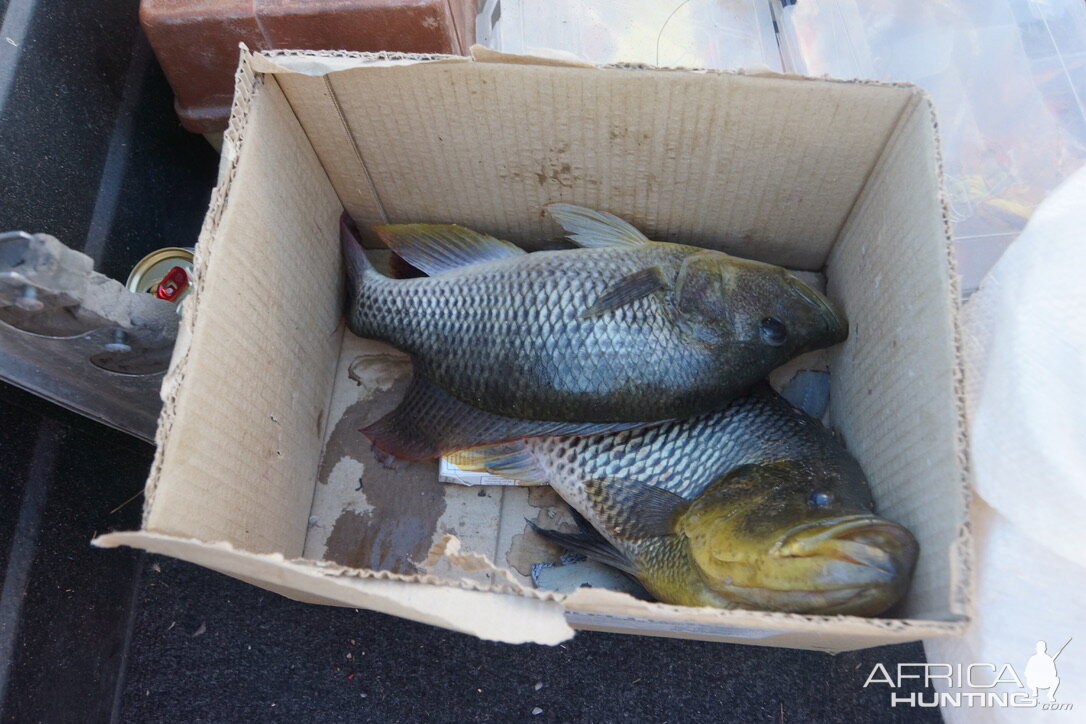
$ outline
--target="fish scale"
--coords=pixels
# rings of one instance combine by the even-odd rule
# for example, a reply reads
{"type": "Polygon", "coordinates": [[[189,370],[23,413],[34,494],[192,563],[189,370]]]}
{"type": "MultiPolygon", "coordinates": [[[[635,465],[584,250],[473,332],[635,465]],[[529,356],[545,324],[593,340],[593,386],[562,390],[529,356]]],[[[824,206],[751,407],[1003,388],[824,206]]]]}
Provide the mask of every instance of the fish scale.
{"type": "Polygon", "coordinates": [[[694,498],[722,473],[739,466],[772,460],[826,456],[836,445],[830,434],[769,389],[755,389],[719,412],[651,427],[608,434],[583,437],[563,436],[525,440],[525,444],[547,473],[550,484],[565,498],[583,496],[583,480],[617,477],[633,479],[664,489],[688,499],[694,498]]]}
{"type": "Polygon", "coordinates": [[[465,451],[460,466],[534,483],[547,482],[590,525],[577,534],[535,528],[543,537],[633,574],[652,595],[670,603],[810,612],[877,614],[902,596],[916,561],[917,543],[906,528],[874,514],[874,505],[861,467],[819,422],[799,411],[763,382],[719,412],[651,427],[578,437],[569,435],[528,439],[495,447],[465,451]]]}
{"type": "Polygon", "coordinates": [[[655,297],[643,298],[598,318],[580,319],[577,312],[588,309],[610,284],[649,265],[665,264],[677,268],[682,251],[650,249],[635,255],[624,249],[585,250],[571,260],[567,252],[540,252],[507,262],[491,262],[426,278],[404,280],[376,279],[366,287],[352,314],[352,327],[371,337],[382,339],[423,361],[421,372],[460,399],[528,419],[638,419],[639,403],[631,394],[629,413],[592,418],[560,414],[576,405],[585,392],[609,388],[619,391],[645,380],[662,388],[681,386],[685,382],[683,370],[706,362],[691,354],[680,331],[668,323],[661,309],[665,302],[655,297]],[[576,361],[592,358],[597,364],[563,363],[564,359],[576,361]],[[401,323],[406,317],[414,321],[410,326],[401,323]]]}

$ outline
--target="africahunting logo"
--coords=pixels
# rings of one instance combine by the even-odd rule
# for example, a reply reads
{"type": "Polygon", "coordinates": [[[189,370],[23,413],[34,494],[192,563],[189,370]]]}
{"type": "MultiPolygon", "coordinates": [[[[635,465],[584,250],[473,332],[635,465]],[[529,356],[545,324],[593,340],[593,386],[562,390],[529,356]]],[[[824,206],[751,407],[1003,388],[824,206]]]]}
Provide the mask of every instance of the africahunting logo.
{"type": "Polygon", "coordinates": [[[1029,657],[1020,673],[1009,663],[998,665],[990,663],[955,664],[943,663],[898,663],[895,671],[888,670],[883,664],[876,664],[865,681],[864,688],[880,685],[889,686],[890,706],[929,707],[998,707],[1039,708],[1043,710],[1062,711],[1073,709],[1073,703],[1056,700],[1056,691],[1061,686],[1055,662],[1071,640],[1067,640],[1054,655],[1048,655],[1045,641],[1037,641],[1034,655],[1029,657]],[[928,693],[901,691],[917,682],[927,689],[938,681],[943,681],[949,691],[928,693]]]}

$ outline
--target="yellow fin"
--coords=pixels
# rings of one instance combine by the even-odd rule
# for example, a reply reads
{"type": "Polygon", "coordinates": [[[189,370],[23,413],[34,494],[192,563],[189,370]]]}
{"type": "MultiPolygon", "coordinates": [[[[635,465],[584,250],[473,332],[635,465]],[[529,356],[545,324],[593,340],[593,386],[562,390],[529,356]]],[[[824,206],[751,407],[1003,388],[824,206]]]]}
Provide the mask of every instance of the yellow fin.
{"type": "Polygon", "coordinates": [[[651,240],[627,222],[612,214],[565,203],[552,203],[544,206],[544,210],[550,218],[563,227],[568,238],[581,246],[590,248],[624,246],[633,247],[649,243],[651,240]]]}
{"type": "Polygon", "coordinates": [[[395,224],[375,226],[374,230],[390,249],[414,266],[431,276],[449,270],[483,262],[522,255],[526,252],[513,244],[459,225],[443,224],[395,224]]]}

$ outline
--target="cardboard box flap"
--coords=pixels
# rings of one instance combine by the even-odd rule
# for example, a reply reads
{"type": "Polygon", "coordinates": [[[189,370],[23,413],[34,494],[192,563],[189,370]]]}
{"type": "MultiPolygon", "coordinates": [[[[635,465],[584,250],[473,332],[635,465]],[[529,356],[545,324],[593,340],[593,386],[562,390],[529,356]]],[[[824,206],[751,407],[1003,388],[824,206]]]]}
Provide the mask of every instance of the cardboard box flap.
{"type": "Polygon", "coordinates": [[[929,181],[941,173],[931,100],[919,95],[908,109],[845,226],[830,258],[827,272],[830,296],[841,304],[851,322],[849,342],[834,351],[832,422],[853,454],[863,462],[880,510],[909,528],[923,543],[905,615],[942,619],[969,614],[970,542],[966,525],[969,490],[966,437],[967,431],[958,323],[959,295],[943,198],[929,181]],[[956,484],[952,490],[946,488],[948,475],[956,484]]]}
{"type": "Polygon", "coordinates": [[[369,609],[477,636],[483,639],[511,643],[536,643],[554,645],[573,637],[573,631],[566,622],[561,604],[550,598],[498,593],[448,585],[420,585],[412,578],[386,573],[362,572],[314,561],[289,559],[277,554],[256,554],[236,549],[228,543],[211,544],[192,539],[141,532],[105,534],[94,539],[93,544],[100,547],[131,546],[189,561],[244,580],[258,581],[260,585],[297,600],[369,609]]]}
{"type": "Polygon", "coordinates": [[[168,375],[155,460],[148,485],[143,528],[154,532],[228,541],[248,551],[301,555],[312,496],[312,478],[319,462],[322,432],[341,334],[340,250],[326,240],[336,237],[341,204],[274,79],[267,83],[243,69],[231,137],[243,131],[266,139],[259,147],[229,138],[212,206],[202,230],[197,252],[194,291],[186,305],[183,338],[168,375]],[[247,238],[249,247],[219,241],[232,238],[247,238]],[[225,314],[204,315],[207,307],[228,310],[225,314]],[[289,183],[282,183],[280,171],[290,175],[289,183]]]}
{"type": "Polygon", "coordinates": [[[531,247],[561,233],[539,210],[546,202],[565,201],[608,210],[632,222],[653,238],[722,249],[800,269],[821,269],[839,230],[905,107],[920,91],[908,87],[640,69],[599,69],[539,64],[526,74],[523,66],[458,59],[454,62],[421,62],[340,69],[318,78],[295,73],[277,76],[344,205],[361,224],[389,222],[456,222],[531,247]],[[539,108],[540,96],[554,100],[539,108]]]}

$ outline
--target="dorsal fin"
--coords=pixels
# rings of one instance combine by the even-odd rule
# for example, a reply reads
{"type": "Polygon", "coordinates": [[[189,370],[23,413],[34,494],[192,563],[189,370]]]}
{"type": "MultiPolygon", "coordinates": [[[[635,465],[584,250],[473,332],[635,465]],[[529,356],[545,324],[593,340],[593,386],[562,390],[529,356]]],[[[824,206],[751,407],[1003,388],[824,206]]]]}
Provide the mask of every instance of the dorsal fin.
{"type": "Polygon", "coordinates": [[[608,529],[615,537],[631,540],[671,535],[675,533],[677,520],[690,507],[690,503],[680,496],[667,490],[630,479],[610,478],[586,480],[584,486],[590,502],[597,515],[607,522],[608,529]]]}
{"type": "Polygon", "coordinates": [[[374,230],[389,248],[410,264],[431,276],[450,270],[478,263],[522,255],[527,253],[515,245],[459,225],[439,224],[395,224],[375,226],[374,230]]]}
{"type": "Polygon", "coordinates": [[[643,245],[652,241],[633,226],[613,214],[564,203],[554,203],[545,205],[544,210],[550,218],[563,227],[569,239],[583,247],[592,248],[621,246],[630,247],[643,245]]]}

